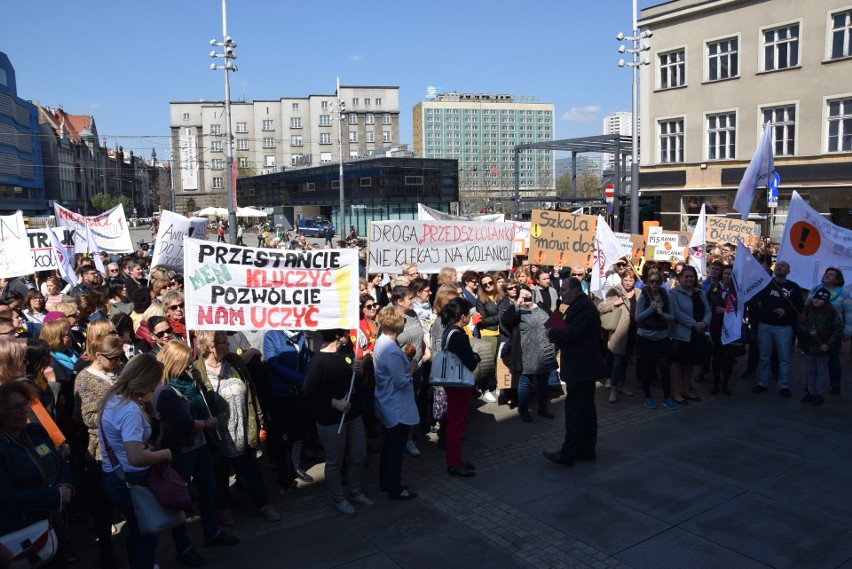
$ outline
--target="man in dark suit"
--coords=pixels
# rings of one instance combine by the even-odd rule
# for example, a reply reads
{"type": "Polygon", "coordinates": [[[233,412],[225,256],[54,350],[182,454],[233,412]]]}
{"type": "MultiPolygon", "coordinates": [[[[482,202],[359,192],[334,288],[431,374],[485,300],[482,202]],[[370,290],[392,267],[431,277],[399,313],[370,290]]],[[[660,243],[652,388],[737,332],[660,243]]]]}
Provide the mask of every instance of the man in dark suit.
{"type": "Polygon", "coordinates": [[[566,385],[565,416],[566,430],[564,443],[559,451],[544,451],[543,455],[549,460],[567,467],[573,466],[575,460],[594,460],[596,451],[597,417],[594,399],[595,393],[595,382],[603,377],[605,372],[604,363],[598,344],[601,327],[598,311],[588,296],[582,292],[582,284],[575,276],[562,281],[561,290],[563,301],[569,306],[563,317],[565,328],[550,328],[548,335],[551,341],[561,349],[560,374],[566,385]]]}

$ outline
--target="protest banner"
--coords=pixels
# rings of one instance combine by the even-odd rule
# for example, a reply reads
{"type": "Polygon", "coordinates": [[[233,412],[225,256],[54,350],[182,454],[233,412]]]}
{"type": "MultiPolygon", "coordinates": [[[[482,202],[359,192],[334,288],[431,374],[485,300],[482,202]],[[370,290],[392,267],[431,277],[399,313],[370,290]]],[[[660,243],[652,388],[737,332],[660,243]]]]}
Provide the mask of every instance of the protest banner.
{"type": "Polygon", "coordinates": [[[358,327],[358,253],[355,249],[304,251],[251,248],[184,237],[184,252],[186,324],[188,329],[205,330],[265,330],[282,329],[289,330],[350,329],[358,327]]]}
{"type": "Polygon", "coordinates": [[[663,231],[661,227],[651,227],[649,230],[646,252],[646,260],[669,261],[674,262],[685,259],[684,249],[688,247],[693,235],[688,233],[663,231]]]}
{"type": "Polygon", "coordinates": [[[614,236],[622,250],[623,256],[633,257],[634,245],[632,239],[632,235],[628,233],[614,232],[614,236]]]}
{"type": "Polygon", "coordinates": [[[505,221],[505,214],[501,213],[495,214],[486,214],[470,216],[454,216],[429,207],[422,204],[418,203],[418,219],[422,221],[427,220],[432,221],[436,220],[447,221],[488,221],[501,223],[505,221]]]}
{"type": "Polygon", "coordinates": [[[22,212],[18,211],[14,214],[0,217],[0,278],[8,278],[31,274],[35,272],[34,262],[30,248],[29,240],[23,218],[22,212]]]}
{"type": "Polygon", "coordinates": [[[372,273],[399,273],[404,264],[417,264],[420,272],[437,273],[444,267],[455,267],[460,273],[466,270],[483,271],[507,270],[511,267],[513,242],[516,232],[514,224],[472,221],[373,221],[368,230],[369,245],[368,270],[372,273]]]}
{"type": "Polygon", "coordinates": [[[207,220],[203,218],[189,218],[164,209],[161,216],[151,263],[152,267],[159,266],[180,272],[184,271],[183,236],[206,240],[206,234],[207,220]]]}
{"type": "MultiPolygon", "coordinates": [[[[846,229],[832,223],[806,202],[798,193],[794,190],[776,262],[784,261],[790,264],[789,279],[801,286],[809,289],[821,282],[825,270],[830,267],[837,268],[846,275],[852,274],[852,230],[846,229]]],[[[850,287],[850,281],[846,280],[846,287],[850,287]]]]}
{"type": "Polygon", "coordinates": [[[496,361],[496,373],[497,389],[512,389],[512,374],[508,367],[501,358],[498,357],[496,361]]]}
{"type": "Polygon", "coordinates": [[[530,245],[530,230],[531,222],[508,221],[516,228],[515,238],[513,244],[513,254],[518,255],[525,256],[528,252],[530,245]]]}
{"type": "Polygon", "coordinates": [[[566,267],[580,264],[589,269],[593,262],[597,217],[590,215],[579,215],[571,213],[546,210],[533,210],[531,218],[529,260],[533,263],[566,267]]]}
{"type": "Polygon", "coordinates": [[[87,217],[67,209],[54,202],[54,210],[57,227],[63,227],[74,231],[75,248],[76,252],[87,252],[86,225],[91,228],[91,233],[99,251],[104,251],[110,254],[127,253],[134,251],[125,217],[124,209],[121,204],[99,215],[87,217]]]}
{"type": "Polygon", "coordinates": [[[634,234],[630,234],[630,239],[632,247],[631,253],[631,257],[634,263],[639,261],[645,255],[646,247],[646,243],[644,235],[634,234]]]}
{"type": "Polygon", "coordinates": [[[706,243],[735,243],[741,239],[746,246],[755,246],[760,236],[760,230],[757,223],[753,222],[743,221],[739,219],[722,217],[708,216],[706,219],[706,243]]]}
{"type": "Polygon", "coordinates": [[[56,261],[48,232],[52,229],[47,228],[43,229],[28,229],[27,232],[34,265],[36,271],[56,270],[59,267],[56,261]]]}

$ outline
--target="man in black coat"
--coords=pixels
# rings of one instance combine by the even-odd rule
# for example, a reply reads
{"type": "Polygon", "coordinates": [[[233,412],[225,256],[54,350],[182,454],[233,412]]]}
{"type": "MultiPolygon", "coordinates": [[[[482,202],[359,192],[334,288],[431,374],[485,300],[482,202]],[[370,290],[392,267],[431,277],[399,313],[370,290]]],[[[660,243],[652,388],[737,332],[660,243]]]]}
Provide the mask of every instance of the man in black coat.
{"type": "Polygon", "coordinates": [[[601,324],[598,312],[590,298],[582,292],[581,282],[575,276],[562,281],[561,291],[564,302],[569,305],[563,317],[565,328],[550,328],[548,335],[551,341],[561,349],[560,374],[567,387],[565,406],[566,433],[562,448],[557,452],[544,451],[543,455],[549,460],[567,467],[573,466],[575,460],[594,460],[596,451],[597,417],[594,399],[595,393],[595,382],[605,375],[605,365],[598,346],[601,324]]]}

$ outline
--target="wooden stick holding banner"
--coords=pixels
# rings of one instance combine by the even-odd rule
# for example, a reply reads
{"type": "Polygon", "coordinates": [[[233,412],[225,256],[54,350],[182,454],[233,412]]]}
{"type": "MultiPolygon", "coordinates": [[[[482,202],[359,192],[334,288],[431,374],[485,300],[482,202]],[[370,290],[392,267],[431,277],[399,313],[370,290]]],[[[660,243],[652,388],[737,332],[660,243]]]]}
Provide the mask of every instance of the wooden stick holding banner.
{"type": "MultiPolygon", "coordinates": [[[[355,375],[355,371],[353,370],[349,389],[345,399],[346,402],[349,403],[354,387],[355,375]]],[[[347,412],[343,412],[337,432],[338,436],[341,433],[347,412]]]]}

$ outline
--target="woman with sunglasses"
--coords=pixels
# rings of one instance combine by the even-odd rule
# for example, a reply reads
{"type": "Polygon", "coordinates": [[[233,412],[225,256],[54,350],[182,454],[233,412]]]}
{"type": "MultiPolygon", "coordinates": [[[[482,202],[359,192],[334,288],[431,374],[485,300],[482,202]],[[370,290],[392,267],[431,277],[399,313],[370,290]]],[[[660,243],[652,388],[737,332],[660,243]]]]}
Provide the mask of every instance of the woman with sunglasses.
{"type": "MultiPolygon", "coordinates": [[[[498,319],[501,324],[500,328],[499,343],[497,357],[501,359],[508,366],[511,358],[512,342],[512,335],[503,323],[503,317],[507,309],[515,304],[519,295],[519,284],[513,278],[506,281],[503,286],[505,292],[498,306],[498,319]]],[[[501,397],[511,409],[515,408],[517,400],[517,389],[518,375],[511,372],[512,382],[512,387],[508,389],[501,389],[500,393],[501,397]]]]}
{"type": "Polygon", "coordinates": [[[611,373],[611,390],[609,399],[610,403],[616,403],[618,393],[627,396],[634,396],[624,386],[628,364],[635,348],[636,330],[636,323],[634,317],[637,300],[635,274],[629,270],[622,273],[620,283],[607,291],[604,301],[598,304],[598,312],[602,315],[612,311],[619,311],[619,318],[615,330],[611,331],[607,340],[607,348],[612,356],[611,373]]]}
{"type": "Polygon", "coordinates": [[[484,399],[494,404],[497,400],[492,391],[496,389],[496,376],[493,370],[499,345],[499,305],[502,300],[502,296],[498,289],[493,274],[484,273],[480,279],[480,286],[475,305],[476,312],[480,317],[477,326],[481,339],[490,345],[490,349],[480,352],[480,355],[491,354],[481,371],[488,372],[487,377],[480,379],[480,384],[484,389],[484,399]]]}
{"type": "Polygon", "coordinates": [[[671,397],[670,373],[669,362],[670,341],[668,332],[670,323],[674,321],[674,316],[667,292],[663,287],[663,277],[660,271],[647,272],[646,284],[638,298],[635,316],[637,327],[637,335],[636,352],[642,356],[638,359],[639,373],[645,398],[645,405],[650,409],[655,409],[656,405],[651,397],[651,383],[656,371],[659,372],[664,399],[662,404],[667,408],[673,410],[678,407],[671,397]]]}
{"type": "Polygon", "coordinates": [[[89,507],[89,512],[93,519],[98,539],[100,565],[104,567],[116,567],[117,563],[112,543],[113,506],[100,484],[100,477],[102,457],[98,435],[99,416],[98,405],[105,395],[116,381],[124,353],[121,340],[115,335],[101,335],[97,340],[89,341],[87,351],[91,359],[89,365],[78,374],[74,383],[76,411],[87,430],[88,438],[86,446],[87,451],[83,463],[86,467],[80,469],[81,474],[77,489],[83,503],[89,507]]]}
{"type": "MultiPolygon", "coordinates": [[[[152,398],[152,406],[159,421],[160,446],[171,451],[173,467],[188,485],[194,481],[198,492],[200,515],[206,546],[231,546],[240,543],[238,539],[220,531],[216,503],[216,486],[212,456],[205,436],[206,432],[214,432],[219,426],[219,420],[211,415],[201,389],[192,375],[194,368],[191,349],[181,340],[171,340],[157,355],[157,360],[163,364],[163,383],[157,387],[152,398]]],[[[191,566],[200,566],[205,560],[194,548],[185,523],[171,530],[179,563],[191,566]]]]}
{"type": "Polygon", "coordinates": [[[581,265],[576,265],[571,267],[569,275],[571,277],[577,278],[581,283],[582,289],[584,294],[589,294],[589,284],[586,280],[587,270],[581,265]]]}
{"type": "Polygon", "coordinates": [[[171,291],[164,294],[162,304],[168,320],[173,332],[174,337],[185,341],[189,341],[187,338],[187,331],[185,321],[185,304],[183,292],[175,291],[171,291]]]}
{"type": "Polygon", "coordinates": [[[705,334],[708,330],[711,319],[711,312],[706,296],[697,284],[698,278],[695,268],[687,264],[681,271],[679,286],[673,289],[669,296],[675,318],[675,324],[672,330],[671,372],[672,395],[675,402],[682,405],[688,404],[688,400],[701,401],[698,397],[689,395],[689,389],[693,368],[703,362],[707,341],[705,334]]]}
{"type": "Polygon", "coordinates": [[[91,347],[97,344],[109,335],[117,336],[115,327],[110,320],[103,318],[98,318],[90,322],[86,330],[86,339],[85,350],[77,360],[74,366],[74,371],[75,375],[79,373],[96,359],[96,355],[91,347]]]}
{"type": "Polygon", "coordinates": [[[373,351],[378,334],[379,329],[376,317],[379,308],[378,304],[370,294],[363,294],[360,298],[360,314],[359,327],[355,345],[356,357],[360,359],[373,351]]]}

